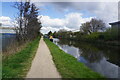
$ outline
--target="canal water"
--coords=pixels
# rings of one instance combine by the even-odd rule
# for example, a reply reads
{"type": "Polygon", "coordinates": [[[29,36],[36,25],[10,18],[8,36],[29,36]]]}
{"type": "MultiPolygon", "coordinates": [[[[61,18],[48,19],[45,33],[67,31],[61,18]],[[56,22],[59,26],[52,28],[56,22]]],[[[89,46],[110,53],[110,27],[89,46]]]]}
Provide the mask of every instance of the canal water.
{"type": "Polygon", "coordinates": [[[2,51],[4,51],[8,48],[6,47],[10,47],[8,46],[15,42],[16,35],[14,34],[2,34],[3,35],[0,35],[1,40],[2,38],[2,51]]]}
{"type": "Polygon", "coordinates": [[[75,59],[76,57],[78,61],[83,63],[88,67],[94,71],[99,73],[108,78],[120,78],[120,56],[119,58],[120,53],[118,52],[119,48],[120,47],[114,47],[110,46],[112,47],[105,45],[107,46],[103,45],[105,46],[102,45],[94,44],[73,41],[61,39],[60,40],[55,38],[53,42],[61,49],[67,53],[75,57],[75,59]]]}
{"type": "Polygon", "coordinates": [[[5,29],[0,29],[0,52],[5,51],[10,44],[14,43],[16,36],[14,32],[13,34],[13,30],[5,29]],[[9,33],[8,34],[8,32],[9,32],[9,33]],[[12,32],[12,33],[11,34],[11,32],[12,32]]]}

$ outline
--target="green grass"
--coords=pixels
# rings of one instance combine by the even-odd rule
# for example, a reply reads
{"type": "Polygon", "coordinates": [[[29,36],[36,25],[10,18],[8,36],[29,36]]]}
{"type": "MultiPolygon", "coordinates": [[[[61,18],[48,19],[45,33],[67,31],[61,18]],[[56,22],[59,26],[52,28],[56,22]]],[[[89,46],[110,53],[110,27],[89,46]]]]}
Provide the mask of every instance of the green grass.
{"type": "Polygon", "coordinates": [[[63,78],[106,78],[101,75],[95,72],[94,72],[83,64],[83,63],[78,62],[76,58],[73,57],[73,56],[66,53],[60,49],[59,48],[59,47],[55,45],[55,44],[51,42],[47,39],[44,39],[49,48],[51,53],[53,57],[53,60],[56,66],[58,71],[61,75],[63,78]]]}
{"type": "Polygon", "coordinates": [[[29,70],[31,65],[31,63],[35,55],[36,51],[37,50],[40,38],[38,38],[33,41],[27,44],[27,46],[21,51],[9,56],[3,60],[2,71],[2,78],[24,78],[29,70]]]}

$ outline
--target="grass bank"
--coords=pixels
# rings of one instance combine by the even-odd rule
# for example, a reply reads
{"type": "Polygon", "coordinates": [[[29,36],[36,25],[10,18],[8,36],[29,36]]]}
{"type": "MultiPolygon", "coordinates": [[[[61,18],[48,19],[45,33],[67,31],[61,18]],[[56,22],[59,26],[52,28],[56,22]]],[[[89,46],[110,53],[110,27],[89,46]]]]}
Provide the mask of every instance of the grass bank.
{"type": "Polygon", "coordinates": [[[76,58],[73,57],[73,56],[66,53],[60,49],[59,48],[59,47],[55,45],[55,44],[51,42],[47,39],[44,39],[49,48],[51,53],[53,57],[53,60],[56,66],[58,71],[61,75],[63,78],[105,78],[103,76],[97,73],[92,71],[92,70],[88,68],[82,63],[78,62],[76,58]]]}
{"type": "Polygon", "coordinates": [[[21,51],[9,56],[3,60],[2,71],[2,78],[24,78],[29,70],[31,65],[31,63],[35,55],[36,51],[37,50],[40,38],[37,38],[37,39],[27,44],[27,46],[22,50],[21,51]]]}

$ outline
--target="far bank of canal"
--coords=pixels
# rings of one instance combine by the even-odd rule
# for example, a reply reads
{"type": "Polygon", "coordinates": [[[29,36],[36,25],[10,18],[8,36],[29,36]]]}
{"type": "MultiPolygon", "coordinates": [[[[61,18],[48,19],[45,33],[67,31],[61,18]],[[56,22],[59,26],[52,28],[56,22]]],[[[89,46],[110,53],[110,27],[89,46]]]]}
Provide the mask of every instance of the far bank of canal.
{"type": "Polygon", "coordinates": [[[77,60],[83,63],[88,67],[94,71],[99,73],[109,78],[120,78],[120,65],[119,60],[120,62],[118,55],[119,57],[119,47],[115,47],[114,45],[114,47],[106,46],[95,45],[87,43],[78,42],[67,40],[59,39],[61,40],[57,39],[54,39],[54,43],[61,49],[67,53],[70,54],[76,58],[77,58],[77,60]]]}

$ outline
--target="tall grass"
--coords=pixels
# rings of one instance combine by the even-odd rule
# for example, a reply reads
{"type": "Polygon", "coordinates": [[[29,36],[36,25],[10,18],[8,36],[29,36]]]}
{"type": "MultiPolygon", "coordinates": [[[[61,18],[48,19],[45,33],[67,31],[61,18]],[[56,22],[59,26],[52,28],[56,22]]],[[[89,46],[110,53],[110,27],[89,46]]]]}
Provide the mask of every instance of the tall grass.
{"type": "Polygon", "coordinates": [[[31,65],[31,63],[35,55],[39,42],[40,38],[37,38],[37,39],[33,41],[28,43],[24,49],[19,52],[16,53],[7,57],[8,58],[3,59],[2,72],[2,77],[5,78],[21,78],[25,77],[31,65]]]}
{"type": "Polygon", "coordinates": [[[26,42],[20,44],[19,42],[15,41],[14,42],[9,44],[5,49],[6,50],[2,50],[3,58],[3,59],[9,56],[9,55],[13,55],[18,52],[19,52],[24,49],[27,45],[29,42],[30,44],[30,41],[26,42]]]}

